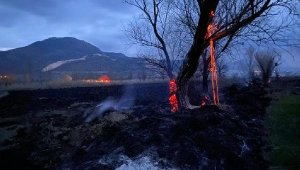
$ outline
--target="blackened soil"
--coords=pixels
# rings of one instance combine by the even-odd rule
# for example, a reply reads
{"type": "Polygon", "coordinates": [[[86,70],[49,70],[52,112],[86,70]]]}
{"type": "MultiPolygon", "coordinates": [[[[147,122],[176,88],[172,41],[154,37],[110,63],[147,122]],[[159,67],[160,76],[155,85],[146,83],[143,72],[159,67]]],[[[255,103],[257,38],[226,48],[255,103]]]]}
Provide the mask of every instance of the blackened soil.
{"type": "Polygon", "coordinates": [[[0,169],[115,169],[125,162],[119,156],[124,155],[133,160],[144,155],[148,156],[159,163],[160,168],[199,169],[267,169],[267,163],[262,156],[264,130],[263,125],[264,110],[268,104],[269,100],[263,87],[257,86],[249,88],[231,87],[227,89],[228,93],[225,98],[227,104],[219,108],[209,106],[194,110],[184,110],[176,114],[170,113],[167,98],[168,91],[166,84],[142,84],[134,86],[136,98],[135,107],[117,112],[126,115],[126,119],[119,121],[114,121],[100,118],[89,123],[84,122],[84,117],[100,102],[109,96],[117,97],[122,95],[125,87],[119,86],[113,86],[89,88],[77,88],[49,90],[19,91],[10,92],[10,95],[0,100],[0,113],[1,119],[0,128],[6,130],[5,134],[10,133],[11,137],[1,141],[0,156],[0,169]]]}

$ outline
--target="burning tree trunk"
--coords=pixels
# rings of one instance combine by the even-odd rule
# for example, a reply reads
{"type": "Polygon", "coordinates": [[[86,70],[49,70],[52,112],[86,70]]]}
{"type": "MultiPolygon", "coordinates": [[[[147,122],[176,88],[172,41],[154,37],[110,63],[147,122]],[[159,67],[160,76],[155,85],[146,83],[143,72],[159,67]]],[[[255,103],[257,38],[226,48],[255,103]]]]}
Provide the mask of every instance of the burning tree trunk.
{"type": "Polygon", "coordinates": [[[198,66],[199,58],[203,52],[208,46],[209,45],[205,39],[206,38],[207,30],[208,26],[211,21],[210,13],[215,11],[217,6],[219,2],[219,0],[208,0],[204,1],[198,0],[198,4],[200,8],[201,12],[199,19],[198,24],[194,38],[193,43],[186,56],[177,78],[178,88],[178,96],[181,108],[187,108],[191,109],[194,108],[190,103],[189,98],[187,93],[188,85],[190,79],[194,74],[196,71],[198,66]]]}
{"type": "Polygon", "coordinates": [[[147,21],[147,25],[141,25],[133,24],[129,30],[131,39],[136,43],[144,46],[151,47],[159,51],[158,54],[161,58],[159,59],[155,57],[150,59],[148,55],[144,57],[148,63],[157,68],[162,70],[166,73],[169,78],[170,92],[169,99],[171,107],[172,112],[178,112],[178,105],[176,93],[177,93],[177,88],[173,67],[176,57],[172,56],[170,50],[170,45],[167,40],[166,36],[166,32],[171,31],[167,29],[169,14],[171,10],[171,2],[158,0],[124,0],[129,4],[138,8],[142,12],[145,19],[147,21]],[[160,10],[164,8],[164,11],[160,10]],[[151,32],[148,31],[151,30],[151,32]]]}
{"type": "MultiPolygon", "coordinates": [[[[209,40],[210,48],[210,60],[212,80],[212,92],[214,103],[215,105],[219,105],[219,98],[218,85],[218,81],[217,70],[215,57],[214,40],[212,39],[209,40]]],[[[213,31],[216,29],[213,23],[211,22],[208,27],[208,31],[207,36],[210,37],[211,37],[213,31]]],[[[213,18],[214,16],[214,12],[212,11],[211,10],[210,17],[213,18]]],[[[212,20],[214,19],[210,19],[212,20]]]]}
{"type": "MultiPolygon", "coordinates": [[[[178,96],[181,108],[192,108],[188,98],[187,91],[189,81],[196,71],[198,64],[199,58],[205,49],[209,46],[209,42],[211,41],[215,42],[226,37],[229,37],[229,39],[225,45],[226,48],[231,41],[233,36],[235,35],[244,28],[258,18],[265,12],[276,6],[282,7],[282,4],[288,6],[293,4],[289,1],[285,1],[283,2],[279,0],[271,3],[271,0],[259,1],[245,1],[245,4],[241,7],[242,8],[231,16],[227,8],[224,11],[229,13],[229,15],[232,19],[228,22],[226,22],[222,25],[218,25],[216,32],[210,37],[206,37],[208,27],[211,21],[210,14],[211,12],[215,12],[219,2],[219,0],[197,0],[201,13],[198,20],[198,24],[194,35],[192,44],[183,62],[183,64],[177,77],[178,89],[178,96]]],[[[257,27],[261,28],[257,22],[257,27]]]]}
{"type": "Polygon", "coordinates": [[[179,110],[179,106],[177,96],[177,87],[176,80],[174,79],[172,79],[169,84],[170,93],[169,97],[169,101],[171,109],[171,113],[172,111],[173,113],[178,111],[179,110]]]}
{"type": "MultiPolygon", "coordinates": [[[[288,9],[291,13],[294,5],[294,0],[238,0],[227,1],[213,0],[191,0],[175,1],[153,0],[127,0],[125,1],[143,11],[143,16],[144,25],[137,27],[133,27],[132,31],[135,42],[143,46],[157,48],[164,60],[154,60],[153,64],[165,70],[171,81],[170,85],[176,82],[177,92],[170,89],[171,93],[176,93],[176,97],[179,101],[178,105],[182,108],[193,108],[190,103],[187,93],[189,80],[193,76],[197,69],[199,59],[205,49],[209,46],[211,42],[217,42],[222,39],[227,40],[222,45],[225,50],[235,37],[246,37],[252,35],[256,37],[260,41],[271,35],[270,39],[274,41],[273,35],[285,28],[285,25],[273,26],[273,24],[263,24],[268,21],[270,16],[277,15],[271,12],[278,11],[275,7],[288,9]],[[167,39],[168,35],[175,34],[175,38],[171,38],[172,40],[177,39],[186,38],[186,36],[181,36],[182,32],[185,35],[185,30],[172,30],[167,34],[167,28],[180,27],[179,25],[172,26],[172,24],[179,24],[169,17],[179,12],[178,18],[183,18],[182,23],[186,25],[191,32],[191,40],[187,39],[189,50],[184,51],[185,56],[180,70],[175,81],[173,73],[172,62],[170,51],[174,47],[169,45],[167,39]],[[207,36],[207,30],[212,18],[210,16],[210,12],[217,12],[216,15],[217,30],[211,36],[207,36]],[[172,11],[171,6],[179,2],[179,8],[172,11]],[[198,10],[191,10],[188,6],[189,2],[193,2],[189,5],[195,6],[198,10]],[[272,7],[275,11],[270,11],[272,7]],[[184,2],[182,5],[180,2],[184,2]],[[196,14],[190,14],[194,12],[196,14]],[[218,5],[218,10],[216,11],[218,5]]],[[[203,74],[204,92],[208,90],[208,84],[207,79],[208,75],[208,71],[204,69],[205,74],[203,74]]],[[[175,46],[180,50],[182,46],[175,46]]],[[[175,95],[171,94],[170,98],[175,95]]],[[[253,40],[251,36],[249,38],[253,40]]]]}

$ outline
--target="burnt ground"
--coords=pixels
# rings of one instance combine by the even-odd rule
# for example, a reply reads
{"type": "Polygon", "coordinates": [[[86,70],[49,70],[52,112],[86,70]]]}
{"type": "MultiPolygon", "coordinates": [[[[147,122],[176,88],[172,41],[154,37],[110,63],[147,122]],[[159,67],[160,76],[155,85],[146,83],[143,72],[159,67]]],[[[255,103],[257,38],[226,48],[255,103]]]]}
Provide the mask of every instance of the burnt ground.
{"type": "MultiPolygon", "coordinates": [[[[133,85],[136,98],[135,104],[131,108],[115,111],[107,111],[104,116],[90,122],[85,122],[85,117],[95,111],[95,106],[109,96],[117,98],[122,95],[124,86],[110,86],[43,90],[21,91],[11,91],[9,95],[0,99],[0,126],[1,130],[0,159],[0,169],[113,169],[128,164],[128,160],[136,160],[146,157],[151,159],[157,169],[166,169],[170,168],[183,169],[268,169],[268,162],[263,159],[262,153],[265,147],[263,122],[265,110],[270,102],[267,91],[262,86],[256,85],[249,87],[232,86],[223,89],[222,101],[223,105],[219,108],[209,106],[191,111],[183,110],[179,113],[175,114],[170,113],[167,98],[167,84],[140,84],[133,85]]],[[[199,100],[199,96],[191,95],[194,102],[199,100]]],[[[192,85],[191,94],[195,94],[196,89],[192,85]]]]}

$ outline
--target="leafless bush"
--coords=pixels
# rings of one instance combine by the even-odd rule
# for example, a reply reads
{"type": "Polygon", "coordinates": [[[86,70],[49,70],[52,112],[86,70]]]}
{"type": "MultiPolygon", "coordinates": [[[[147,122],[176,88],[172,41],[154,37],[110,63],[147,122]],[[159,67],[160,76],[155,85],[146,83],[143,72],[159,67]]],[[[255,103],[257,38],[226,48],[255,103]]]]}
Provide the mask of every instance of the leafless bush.
{"type": "Polygon", "coordinates": [[[273,72],[275,68],[278,64],[277,59],[278,61],[278,55],[274,52],[270,52],[265,51],[261,52],[257,52],[255,55],[255,58],[258,68],[260,72],[262,82],[265,84],[271,83],[270,82],[270,77],[271,77],[273,72]]]}

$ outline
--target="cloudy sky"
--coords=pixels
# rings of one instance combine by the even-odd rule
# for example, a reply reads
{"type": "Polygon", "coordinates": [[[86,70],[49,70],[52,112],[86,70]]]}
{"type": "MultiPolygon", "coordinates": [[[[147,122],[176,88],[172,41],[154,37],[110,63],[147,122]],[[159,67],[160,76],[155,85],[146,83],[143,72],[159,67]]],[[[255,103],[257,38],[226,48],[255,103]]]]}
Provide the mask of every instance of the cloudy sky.
{"type": "MultiPolygon", "coordinates": [[[[125,35],[124,28],[138,13],[138,10],[131,6],[123,2],[125,0],[0,0],[0,50],[4,50],[24,46],[32,43],[41,40],[51,37],[73,37],[87,41],[95,45],[104,51],[120,52],[130,56],[136,56],[137,51],[135,47],[129,43],[125,35]]],[[[289,66],[298,67],[300,63],[300,48],[294,48],[289,50],[294,54],[294,59],[289,55],[286,62],[289,66]]],[[[294,30],[292,36],[294,37],[300,36],[300,28],[294,30]]]]}
{"type": "Polygon", "coordinates": [[[69,36],[84,40],[98,46],[101,50],[106,51],[122,52],[128,55],[134,55],[136,49],[129,44],[124,35],[124,28],[137,12],[135,8],[124,3],[123,0],[0,0],[0,50],[2,50],[24,46],[36,41],[45,39],[51,37],[65,37],[69,36]]]}

